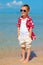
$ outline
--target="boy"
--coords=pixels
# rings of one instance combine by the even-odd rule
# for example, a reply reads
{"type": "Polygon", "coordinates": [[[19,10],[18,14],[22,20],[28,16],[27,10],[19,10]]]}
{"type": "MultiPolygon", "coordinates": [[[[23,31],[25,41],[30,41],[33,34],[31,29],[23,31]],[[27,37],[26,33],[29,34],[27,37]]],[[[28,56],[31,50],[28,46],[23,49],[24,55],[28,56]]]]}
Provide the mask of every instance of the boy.
{"type": "Polygon", "coordinates": [[[27,63],[28,62],[30,58],[31,48],[31,44],[32,40],[36,40],[34,39],[36,38],[34,33],[32,31],[33,27],[34,29],[34,24],[31,18],[31,17],[28,16],[28,14],[30,10],[29,4],[28,6],[27,4],[22,6],[20,11],[22,15],[18,20],[18,25],[17,23],[18,29],[18,39],[21,47],[22,53],[22,57],[20,61],[23,61],[23,63],[27,63]],[[25,53],[27,49],[27,57],[25,59],[25,53]]]}

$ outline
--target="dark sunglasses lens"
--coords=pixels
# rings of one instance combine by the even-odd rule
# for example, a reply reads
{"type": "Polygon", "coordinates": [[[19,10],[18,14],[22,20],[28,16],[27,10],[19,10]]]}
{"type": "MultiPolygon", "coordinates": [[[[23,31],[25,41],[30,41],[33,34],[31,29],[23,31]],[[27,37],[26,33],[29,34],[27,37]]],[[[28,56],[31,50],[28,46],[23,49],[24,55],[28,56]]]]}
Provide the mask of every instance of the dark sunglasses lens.
{"type": "Polygon", "coordinates": [[[26,12],[26,10],[23,11],[26,12]]]}
{"type": "Polygon", "coordinates": [[[22,10],[19,11],[22,12],[22,10]]]}

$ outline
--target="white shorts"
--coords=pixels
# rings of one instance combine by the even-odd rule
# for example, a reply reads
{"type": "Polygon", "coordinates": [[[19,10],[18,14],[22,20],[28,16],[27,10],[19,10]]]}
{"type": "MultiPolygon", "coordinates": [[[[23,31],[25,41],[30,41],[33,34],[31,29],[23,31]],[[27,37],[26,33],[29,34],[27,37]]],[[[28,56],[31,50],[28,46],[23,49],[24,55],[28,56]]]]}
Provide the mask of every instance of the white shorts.
{"type": "Polygon", "coordinates": [[[32,39],[28,36],[30,35],[20,35],[18,38],[20,46],[23,47],[30,48],[31,46],[32,39]]]}

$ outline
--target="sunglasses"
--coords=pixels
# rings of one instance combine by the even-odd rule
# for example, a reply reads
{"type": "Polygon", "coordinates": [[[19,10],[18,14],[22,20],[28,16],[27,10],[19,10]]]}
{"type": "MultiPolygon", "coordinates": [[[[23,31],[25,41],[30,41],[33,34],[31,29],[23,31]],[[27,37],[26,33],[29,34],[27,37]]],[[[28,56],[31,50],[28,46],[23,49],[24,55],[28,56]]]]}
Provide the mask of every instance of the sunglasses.
{"type": "Polygon", "coordinates": [[[26,12],[26,10],[22,10],[21,8],[20,12],[26,12]]]}

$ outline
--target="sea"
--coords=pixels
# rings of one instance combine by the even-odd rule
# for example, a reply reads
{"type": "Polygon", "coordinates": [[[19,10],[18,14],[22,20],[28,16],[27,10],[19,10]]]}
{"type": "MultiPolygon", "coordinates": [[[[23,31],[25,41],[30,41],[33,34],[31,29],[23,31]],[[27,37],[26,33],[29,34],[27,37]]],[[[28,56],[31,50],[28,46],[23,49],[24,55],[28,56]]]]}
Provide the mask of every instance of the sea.
{"type": "MultiPolygon", "coordinates": [[[[0,48],[4,48],[13,47],[11,48],[15,47],[13,48],[18,47],[19,48],[20,47],[19,42],[17,38],[17,26],[16,25],[19,17],[21,16],[19,12],[18,14],[0,14],[0,48]]],[[[32,43],[32,47],[41,48],[43,47],[43,15],[41,14],[29,14],[30,17],[32,17],[35,27],[33,30],[36,36],[36,41],[35,39],[32,43]]]]}

